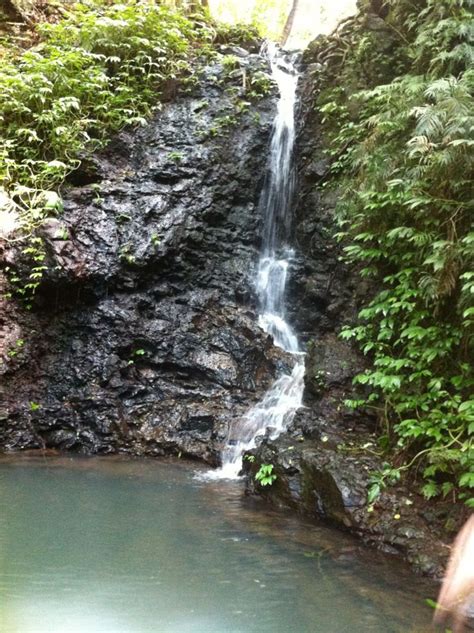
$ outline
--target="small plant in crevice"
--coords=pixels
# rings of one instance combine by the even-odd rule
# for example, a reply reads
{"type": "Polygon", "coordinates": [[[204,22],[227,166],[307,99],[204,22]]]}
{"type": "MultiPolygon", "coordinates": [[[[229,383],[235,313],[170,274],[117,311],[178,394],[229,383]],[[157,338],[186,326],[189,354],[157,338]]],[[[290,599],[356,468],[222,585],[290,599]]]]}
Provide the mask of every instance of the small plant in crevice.
{"type": "Polygon", "coordinates": [[[244,114],[250,111],[251,105],[251,103],[247,101],[243,100],[238,100],[236,104],[236,112],[239,114],[244,114]]]}
{"type": "Polygon", "coordinates": [[[385,462],[382,466],[382,469],[371,474],[369,484],[367,495],[367,501],[370,508],[386,487],[393,485],[399,481],[401,476],[401,472],[400,469],[392,467],[389,463],[385,462]]]}
{"type": "Polygon", "coordinates": [[[273,472],[274,468],[273,464],[261,464],[259,469],[255,475],[255,479],[260,485],[265,486],[272,485],[277,478],[277,475],[273,472]]]}
{"type": "Polygon", "coordinates": [[[183,152],[179,151],[172,151],[167,154],[167,159],[176,163],[180,163],[184,158],[185,156],[183,152]]]}
{"type": "Polygon", "coordinates": [[[248,82],[247,96],[251,99],[260,99],[271,94],[274,87],[274,81],[271,76],[263,71],[256,71],[250,75],[248,82]]]}
{"type": "Polygon", "coordinates": [[[312,380],[312,385],[314,393],[323,393],[324,390],[327,384],[327,379],[326,372],[321,370],[317,370],[319,371],[314,372],[312,380]]]}
{"type": "Polygon", "coordinates": [[[240,61],[238,57],[232,54],[228,54],[223,56],[221,61],[224,71],[228,73],[236,69],[240,68],[240,61]]]}
{"type": "Polygon", "coordinates": [[[209,128],[208,132],[211,137],[216,137],[223,136],[228,128],[232,127],[238,123],[236,116],[232,114],[227,114],[214,118],[213,125],[209,128]]]}
{"type": "Polygon", "coordinates": [[[116,223],[119,225],[126,223],[132,220],[132,218],[129,214],[125,213],[119,213],[116,217],[116,223]]]}
{"type": "Polygon", "coordinates": [[[25,343],[24,339],[20,339],[22,338],[16,340],[13,346],[8,352],[8,356],[11,358],[15,358],[20,353],[23,348],[25,343]]]}
{"type": "Polygon", "coordinates": [[[137,360],[141,357],[145,356],[146,352],[144,348],[140,348],[138,349],[133,351],[127,363],[127,365],[134,365],[136,360],[137,360]]]}
{"type": "Polygon", "coordinates": [[[104,201],[100,194],[102,188],[101,184],[97,183],[91,183],[90,187],[94,194],[94,203],[99,204],[104,201]]]}
{"type": "Polygon", "coordinates": [[[124,262],[130,265],[134,264],[136,260],[135,255],[131,252],[132,246],[129,241],[121,246],[118,252],[119,259],[124,262]]]}

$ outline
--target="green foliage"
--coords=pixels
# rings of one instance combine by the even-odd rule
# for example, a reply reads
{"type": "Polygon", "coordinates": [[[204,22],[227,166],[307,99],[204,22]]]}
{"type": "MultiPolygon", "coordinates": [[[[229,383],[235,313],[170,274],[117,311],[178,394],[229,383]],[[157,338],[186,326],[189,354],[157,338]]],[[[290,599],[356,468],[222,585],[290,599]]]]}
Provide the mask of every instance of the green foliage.
{"type": "Polygon", "coordinates": [[[127,365],[134,365],[136,360],[146,355],[146,351],[144,349],[140,348],[135,350],[131,353],[131,358],[128,360],[127,365]]]}
{"type": "Polygon", "coordinates": [[[255,479],[263,486],[272,485],[276,479],[277,475],[273,473],[274,467],[272,464],[262,464],[259,469],[255,475],[255,479]]]}
{"type": "Polygon", "coordinates": [[[25,341],[22,339],[17,339],[12,349],[9,350],[8,355],[11,359],[18,355],[21,351],[24,345],[25,341]]]}
{"type": "Polygon", "coordinates": [[[271,94],[274,84],[271,76],[261,70],[252,74],[249,82],[250,86],[247,94],[249,98],[254,98],[258,99],[271,94]]]}
{"type": "Polygon", "coordinates": [[[183,152],[179,151],[171,151],[173,152],[169,152],[167,156],[169,160],[173,161],[174,162],[179,163],[184,159],[184,155],[183,152]]]}
{"type": "Polygon", "coordinates": [[[240,62],[238,57],[234,55],[228,54],[229,55],[224,55],[222,59],[222,64],[224,68],[227,72],[229,72],[240,67],[240,62]]]}
{"type": "Polygon", "coordinates": [[[1,95],[0,108],[2,116],[0,129],[4,159],[2,179],[7,185],[13,181],[33,184],[39,189],[53,188],[76,165],[82,150],[96,148],[113,132],[128,124],[143,123],[143,115],[147,115],[163,82],[187,70],[186,54],[195,28],[190,21],[178,13],[150,4],[132,2],[125,5],[76,5],[74,12],[58,24],[44,24],[38,27],[44,39],[42,45],[5,64],[0,73],[1,95]]]}
{"type": "Polygon", "coordinates": [[[38,46],[19,55],[16,51],[2,59],[0,80],[0,212],[16,213],[19,220],[24,256],[30,260],[30,275],[26,280],[11,272],[12,287],[26,298],[31,298],[45,270],[45,252],[37,231],[45,217],[61,213],[60,190],[68,174],[79,166],[82,155],[103,146],[113,133],[128,125],[142,125],[153,109],[159,108],[160,92],[170,80],[192,81],[194,72],[190,61],[200,54],[208,54],[217,28],[201,15],[186,16],[163,6],[137,0],[121,4],[95,0],[76,4],[58,24],[43,23],[37,27],[42,39],[38,46]]]}
{"type": "Polygon", "coordinates": [[[367,500],[370,507],[379,496],[383,489],[389,485],[393,485],[400,480],[400,468],[394,468],[389,464],[385,462],[381,470],[376,472],[372,473],[368,490],[367,500]]]}
{"type": "Polygon", "coordinates": [[[217,25],[217,32],[216,43],[233,44],[244,46],[260,40],[260,36],[259,29],[253,23],[238,23],[234,24],[228,23],[220,23],[217,25]]]}
{"type": "MultiPolygon", "coordinates": [[[[415,464],[426,480],[423,489],[425,496],[457,494],[472,506],[471,492],[474,485],[474,376],[472,366],[474,347],[474,237],[471,175],[474,167],[474,80],[471,0],[418,0],[414,2],[392,2],[387,22],[401,35],[397,59],[410,62],[402,77],[374,86],[360,81],[352,93],[326,84],[319,106],[331,147],[332,173],[343,193],[338,211],[346,260],[360,269],[362,276],[372,278],[380,290],[361,311],[356,326],[343,328],[341,337],[354,340],[372,360],[372,367],[354,379],[364,392],[360,399],[345,404],[375,408],[382,422],[385,436],[403,460],[400,472],[415,464]]],[[[340,65],[339,85],[345,85],[345,73],[350,73],[349,84],[354,85],[353,69],[367,34],[361,29],[346,61],[340,65]]],[[[368,492],[372,500],[388,477],[381,475],[368,492]]]]}
{"type": "Polygon", "coordinates": [[[214,118],[213,124],[209,131],[210,137],[222,136],[228,128],[233,126],[237,124],[237,118],[232,114],[226,114],[214,118]]]}

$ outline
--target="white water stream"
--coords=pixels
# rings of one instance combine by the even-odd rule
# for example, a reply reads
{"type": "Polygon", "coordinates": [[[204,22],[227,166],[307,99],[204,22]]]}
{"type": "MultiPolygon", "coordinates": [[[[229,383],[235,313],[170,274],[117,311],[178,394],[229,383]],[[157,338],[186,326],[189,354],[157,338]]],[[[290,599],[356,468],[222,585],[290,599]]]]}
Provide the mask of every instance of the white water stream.
{"type": "Polygon", "coordinates": [[[275,47],[269,47],[267,51],[271,64],[272,74],[278,86],[280,94],[276,116],[274,121],[270,152],[269,174],[260,199],[260,209],[264,219],[262,250],[255,283],[259,302],[259,326],[272,336],[275,344],[294,355],[295,364],[291,374],[280,376],[257,405],[249,410],[244,417],[235,421],[230,430],[227,445],[222,456],[222,467],[212,475],[217,478],[236,478],[241,468],[241,457],[243,452],[254,447],[258,438],[267,433],[273,439],[288,427],[297,409],[301,406],[304,383],[304,361],[297,338],[285,317],[285,298],[288,268],[293,252],[288,244],[291,231],[291,206],[294,187],[293,152],[295,136],[295,123],[294,114],[298,76],[295,69],[275,47]]]}

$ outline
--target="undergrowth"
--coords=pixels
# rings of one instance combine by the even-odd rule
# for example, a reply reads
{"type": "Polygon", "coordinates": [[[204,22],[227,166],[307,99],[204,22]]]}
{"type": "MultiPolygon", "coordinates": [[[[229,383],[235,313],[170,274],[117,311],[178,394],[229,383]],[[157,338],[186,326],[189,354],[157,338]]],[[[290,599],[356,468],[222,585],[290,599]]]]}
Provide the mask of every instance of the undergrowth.
{"type": "Polygon", "coordinates": [[[153,111],[160,108],[161,93],[171,81],[191,85],[196,79],[196,58],[213,56],[213,41],[241,43],[256,34],[252,29],[220,27],[204,12],[189,15],[154,3],[135,0],[121,4],[98,0],[90,0],[75,4],[58,23],[37,24],[40,44],[19,54],[16,48],[2,58],[0,73],[0,210],[4,232],[13,235],[12,240],[20,243],[23,255],[29,260],[27,279],[10,270],[10,281],[17,294],[23,296],[28,306],[45,271],[45,251],[38,229],[45,218],[61,211],[61,189],[68,175],[79,166],[85,155],[103,146],[113,134],[124,127],[143,124],[153,111]],[[16,233],[7,230],[16,227],[16,233]]]}
{"type": "MultiPolygon", "coordinates": [[[[346,261],[361,270],[360,275],[373,280],[374,294],[361,311],[357,323],[342,330],[343,339],[354,340],[371,361],[371,367],[356,377],[355,383],[360,386],[360,397],[345,403],[352,407],[369,407],[376,412],[381,425],[380,446],[393,457],[386,472],[422,474],[424,496],[451,495],[474,507],[474,396],[473,351],[474,313],[474,244],[472,186],[474,162],[474,53],[472,0],[386,0],[385,34],[367,30],[362,14],[335,37],[320,45],[323,59],[326,46],[326,70],[322,72],[318,104],[332,162],[330,184],[342,192],[337,212],[346,261]]],[[[373,487],[376,492],[389,479],[382,472],[373,487]]]]}

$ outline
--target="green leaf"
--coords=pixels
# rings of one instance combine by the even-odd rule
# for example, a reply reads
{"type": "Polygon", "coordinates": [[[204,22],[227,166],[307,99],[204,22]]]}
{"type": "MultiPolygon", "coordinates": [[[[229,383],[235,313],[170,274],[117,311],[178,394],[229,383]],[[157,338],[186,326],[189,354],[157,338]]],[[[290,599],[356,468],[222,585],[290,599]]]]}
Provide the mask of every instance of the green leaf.
{"type": "Polygon", "coordinates": [[[459,481],[459,485],[462,487],[466,487],[473,488],[474,486],[474,472],[467,472],[469,473],[465,473],[460,477],[459,481]]]}
{"type": "Polygon", "coordinates": [[[439,487],[432,481],[428,481],[422,488],[422,492],[424,496],[428,499],[430,499],[438,495],[440,491],[439,492],[439,487]]]}
{"type": "Polygon", "coordinates": [[[380,495],[381,491],[381,489],[380,485],[376,483],[377,484],[374,484],[369,488],[367,497],[367,501],[369,505],[373,503],[380,495]]]}

